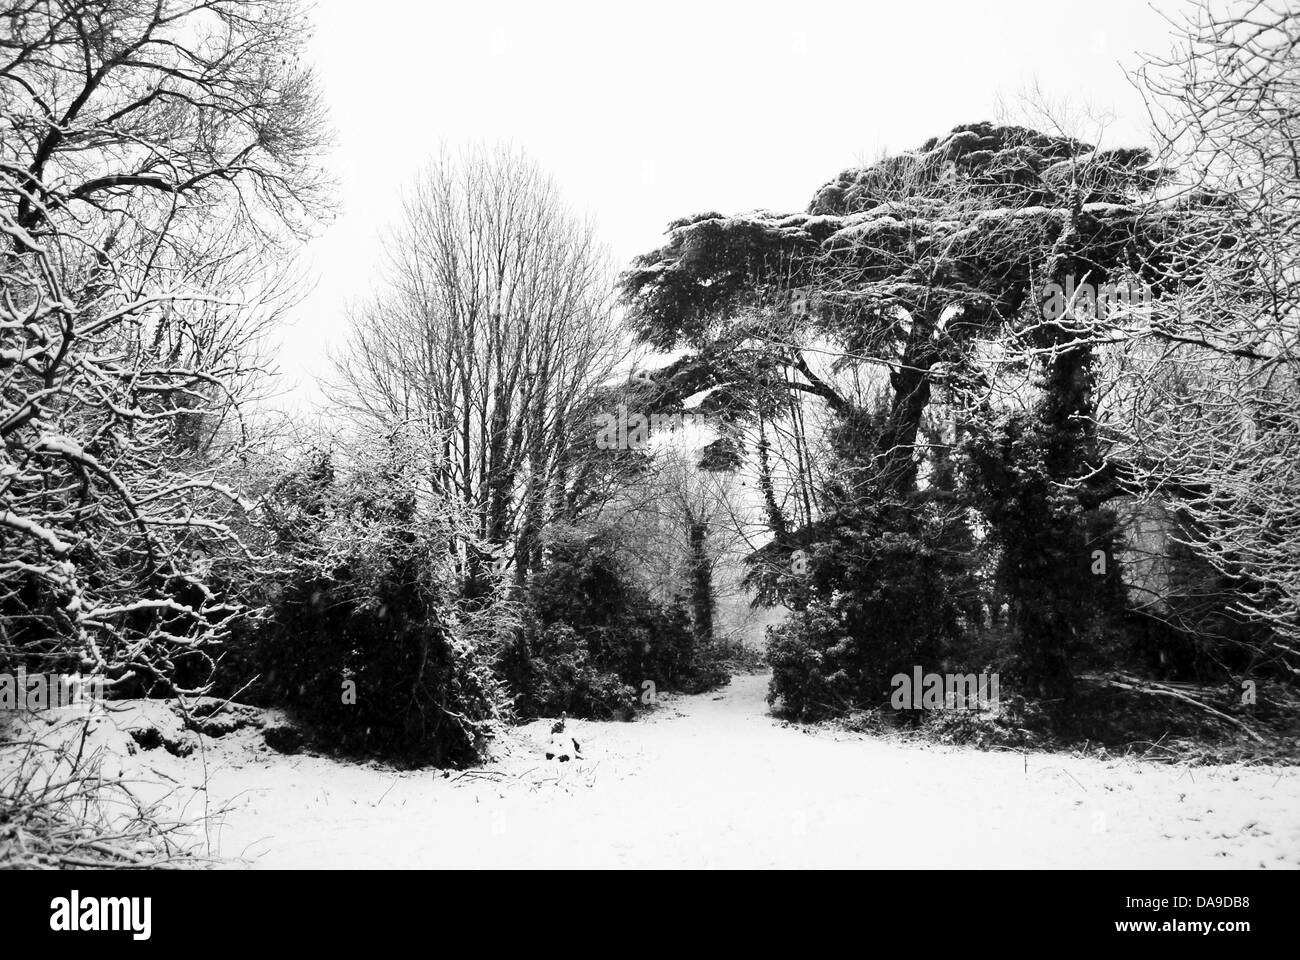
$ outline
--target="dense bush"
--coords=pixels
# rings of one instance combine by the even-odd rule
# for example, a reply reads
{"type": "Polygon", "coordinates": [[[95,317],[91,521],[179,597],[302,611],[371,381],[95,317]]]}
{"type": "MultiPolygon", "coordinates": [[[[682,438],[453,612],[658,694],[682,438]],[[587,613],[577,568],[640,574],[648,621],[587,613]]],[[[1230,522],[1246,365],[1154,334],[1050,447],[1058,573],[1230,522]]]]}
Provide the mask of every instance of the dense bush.
{"type": "Polygon", "coordinates": [[[507,650],[502,662],[504,672],[512,689],[516,691],[514,703],[517,714],[522,718],[567,714],[577,717],[600,719],[631,719],[637,700],[637,690],[612,670],[601,668],[594,663],[586,641],[567,623],[540,624],[532,623],[507,650]]]}
{"type": "Polygon", "coordinates": [[[465,765],[479,760],[504,698],[492,668],[493,624],[503,622],[500,608],[489,618],[456,602],[457,577],[446,545],[458,535],[449,509],[418,508],[410,485],[391,462],[377,469],[357,468],[338,478],[328,455],[321,454],[279,479],[263,499],[274,535],[278,567],[260,580],[253,592],[263,605],[261,617],[249,621],[232,643],[224,681],[229,688],[253,681],[242,698],[287,707],[314,730],[320,743],[339,750],[442,765],[465,765]]]}
{"type": "Polygon", "coordinates": [[[773,670],[768,697],[769,703],[780,704],[782,712],[797,718],[816,719],[841,714],[858,696],[842,670],[838,669],[836,653],[845,649],[852,642],[847,635],[839,632],[841,624],[834,614],[817,604],[807,609],[793,613],[785,622],[768,628],[767,659],[773,670]]]}
{"type": "Polygon", "coordinates": [[[518,602],[496,594],[463,598],[464,567],[452,545],[473,540],[450,506],[416,498],[415,485],[391,450],[352,450],[350,466],[336,468],[336,457],[318,452],[267,480],[261,498],[270,564],[238,590],[255,613],[237,627],[222,662],[220,693],[258,704],[286,707],[311,730],[318,744],[341,751],[443,765],[462,765],[478,761],[496,719],[568,715],[596,719],[628,719],[658,691],[698,692],[726,682],[726,646],[698,636],[686,600],[656,603],[620,557],[614,530],[566,530],[549,540],[545,561],[518,602]]]}
{"type": "Polygon", "coordinates": [[[953,521],[932,511],[907,512],[902,506],[882,506],[836,516],[818,531],[819,539],[808,545],[805,573],[798,573],[791,564],[785,592],[795,611],[786,623],[769,630],[768,657],[774,672],[768,699],[794,718],[815,719],[874,704],[888,697],[890,677],[918,665],[938,670],[975,613],[963,606],[971,572],[944,545],[963,534],[953,521]]]}
{"type": "Polygon", "coordinates": [[[516,712],[523,718],[564,712],[587,717],[628,717],[635,703],[649,703],[651,691],[697,692],[726,682],[727,675],[719,663],[722,648],[697,638],[687,604],[682,599],[666,604],[655,602],[619,556],[617,532],[599,527],[594,530],[567,530],[554,535],[548,545],[546,564],[529,585],[527,623],[502,657],[502,670],[512,690],[516,712]]]}

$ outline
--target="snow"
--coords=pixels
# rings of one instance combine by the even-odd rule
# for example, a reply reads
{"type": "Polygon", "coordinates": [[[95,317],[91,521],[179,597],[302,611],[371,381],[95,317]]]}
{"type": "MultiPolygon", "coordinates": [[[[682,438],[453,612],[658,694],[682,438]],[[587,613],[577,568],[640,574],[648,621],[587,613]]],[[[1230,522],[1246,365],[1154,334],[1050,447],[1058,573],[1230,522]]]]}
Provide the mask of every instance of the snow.
{"type": "Polygon", "coordinates": [[[736,677],[730,686],[712,694],[665,699],[654,713],[632,724],[569,721],[566,732],[582,744],[583,759],[562,764],[544,759],[552,722],[544,719],[512,731],[499,746],[496,761],[469,771],[402,771],[308,755],[271,753],[254,727],[204,740],[204,748],[181,758],[161,749],[139,752],[126,760],[189,785],[168,801],[192,810],[227,808],[210,826],[211,851],[231,866],[290,867],[1176,867],[1294,868],[1300,865],[1300,769],[1235,765],[1208,767],[1075,757],[1048,753],[989,752],[810,729],[780,723],[765,712],[766,675],[736,677]],[[208,770],[206,803],[193,790],[208,770]]]}
{"type": "Polygon", "coordinates": [[[51,530],[29,519],[23,517],[9,510],[0,512],[0,524],[24,533],[47,544],[55,553],[60,555],[68,553],[72,549],[71,545],[61,539],[51,530]]]}

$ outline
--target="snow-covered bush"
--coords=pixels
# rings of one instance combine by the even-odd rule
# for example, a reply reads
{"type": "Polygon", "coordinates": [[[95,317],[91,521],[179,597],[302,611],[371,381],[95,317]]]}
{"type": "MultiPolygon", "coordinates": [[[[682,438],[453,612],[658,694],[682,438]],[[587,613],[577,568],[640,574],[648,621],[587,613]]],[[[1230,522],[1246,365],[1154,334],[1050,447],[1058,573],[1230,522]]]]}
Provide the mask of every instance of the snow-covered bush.
{"type": "Polygon", "coordinates": [[[548,544],[545,567],[532,579],[527,600],[529,622],[502,656],[502,671],[512,689],[516,711],[523,717],[554,714],[566,709],[572,715],[595,717],[628,716],[634,704],[651,701],[643,695],[652,690],[696,692],[726,683],[727,675],[721,666],[723,648],[697,640],[685,601],[664,604],[654,601],[619,554],[616,528],[557,531],[548,544]]]}
{"type": "Polygon", "coordinates": [[[331,454],[315,453],[275,481],[262,497],[274,549],[274,568],[246,586],[248,601],[261,609],[234,640],[224,685],[235,691],[248,684],[244,698],[287,707],[314,731],[321,746],[347,752],[455,766],[480,760],[504,700],[491,664],[499,638],[513,624],[508,602],[470,605],[461,600],[457,549],[467,535],[465,524],[449,505],[418,495],[405,461],[362,449],[353,451],[353,463],[336,469],[331,454]]]}
{"type": "Polygon", "coordinates": [[[137,774],[122,770],[125,734],[117,730],[103,713],[86,712],[52,721],[47,717],[9,715],[10,728],[2,730],[7,750],[0,757],[0,865],[7,869],[150,869],[200,863],[200,832],[179,818],[166,802],[169,790],[149,797],[137,774]]]}
{"type": "Polygon", "coordinates": [[[975,612],[966,607],[972,581],[969,561],[961,555],[967,536],[965,525],[938,511],[882,504],[841,513],[826,520],[806,555],[806,572],[787,571],[783,592],[795,611],[786,623],[769,630],[768,659],[774,671],[769,699],[794,718],[817,719],[857,707],[872,707],[888,698],[891,676],[919,665],[936,668],[957,653],[975,612]]]}
{"type": "Polygon", "coordinates": [[[546,625],[533,625],[507,649],[502,661],[503,672],[515,693],[514,709],[521,718],[567,714],[576,717],[592,719],[630,719],[635,709],[637,691],[614,672],[594,664],[586,642],[569,623],[554,623],[546,625]]]}

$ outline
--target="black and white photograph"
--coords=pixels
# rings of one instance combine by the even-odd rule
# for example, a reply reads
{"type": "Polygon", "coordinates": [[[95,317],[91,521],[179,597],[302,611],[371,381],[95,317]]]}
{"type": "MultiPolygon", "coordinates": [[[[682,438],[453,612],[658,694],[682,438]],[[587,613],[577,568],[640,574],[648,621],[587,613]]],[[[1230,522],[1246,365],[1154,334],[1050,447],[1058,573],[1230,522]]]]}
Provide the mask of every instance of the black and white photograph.
{"type": "Polygon", "coordinates": [[[1067,871],[1122,879],[1087,921],[1119,938],[1162,930],[1245,944],[1252,905],[1235,875],[1300,869],[1300,4],[1293,0],[880,0],[589,2],[338,0],[0,0],[0,866],[60,891],[14,921],[47,932],[148,940],[168,911],[112,892],[123,870],[231,891],[276,871],[1067,871]],[[1188,872],[1174,884],[1142,880],[1147,870],[1188,872]]]}

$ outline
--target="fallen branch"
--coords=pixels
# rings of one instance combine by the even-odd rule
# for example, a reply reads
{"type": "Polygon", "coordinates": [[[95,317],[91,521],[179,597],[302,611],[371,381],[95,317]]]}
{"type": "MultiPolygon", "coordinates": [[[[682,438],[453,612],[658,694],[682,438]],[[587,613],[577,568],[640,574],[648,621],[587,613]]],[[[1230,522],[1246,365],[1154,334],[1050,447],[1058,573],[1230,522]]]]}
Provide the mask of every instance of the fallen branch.
{"type": "Polygon", "coordinates": [[[1261,744],[1266,743],[1266,739],[1241,721],[1177,689],[1152,681],[1147,681],[1123,675],[1117,675],[1110,677],[1095,677],[1087,679],[1100,680],[1110,686],[1130,691],[1171,698],[1193,705],[1236,727],[1261,744]]]}

